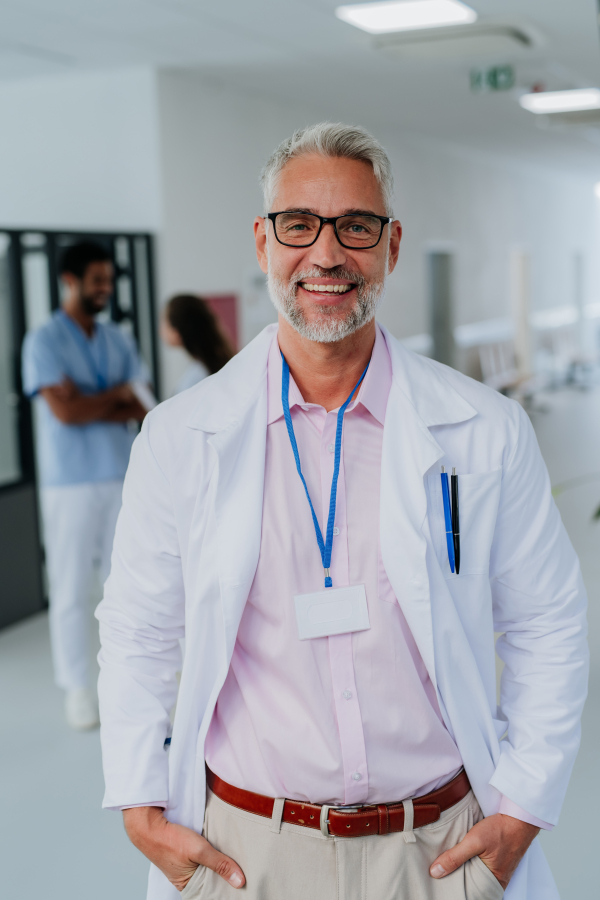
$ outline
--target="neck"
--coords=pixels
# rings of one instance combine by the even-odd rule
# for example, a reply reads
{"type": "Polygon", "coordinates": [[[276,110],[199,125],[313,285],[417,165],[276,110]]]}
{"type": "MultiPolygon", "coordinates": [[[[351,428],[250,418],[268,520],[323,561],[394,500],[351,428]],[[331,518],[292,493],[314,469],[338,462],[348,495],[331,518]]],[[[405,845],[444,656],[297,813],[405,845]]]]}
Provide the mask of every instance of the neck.
{"type": "Polygon", "coordinates": [[[79,325],[90,338],[93,335],[95,326],[94,317],[84,312],[77,298],[72,297],[68,297],[63,304],[63,311],[79,325]]]}
{"type": "Polygon", "coordinates": [[[376,333],[374,319],[355,333],[338,342],[330,343],[318,343],[304,338],[280,316],[278,338],[280,348],[288,363],[292,375],[305,401],[323,406],[328,411],[338,408],[344,403],[353,387],[358,381],[370,358],[374,344],[376,333]]]}

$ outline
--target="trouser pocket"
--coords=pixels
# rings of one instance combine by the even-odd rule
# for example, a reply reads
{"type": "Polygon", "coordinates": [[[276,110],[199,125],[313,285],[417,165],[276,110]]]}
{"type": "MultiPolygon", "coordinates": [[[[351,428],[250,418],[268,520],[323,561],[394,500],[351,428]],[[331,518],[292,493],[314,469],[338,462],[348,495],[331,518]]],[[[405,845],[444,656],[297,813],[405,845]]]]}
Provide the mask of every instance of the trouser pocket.
{"type": "Polygon", "coordinates": [[[181,893],[182,900],[196,900],[200,897],[206,874],[206,866],[199,866],[196,870],[181,893]]]}
{"type": "Polygon", "coordinates": [[[477,855],[465,863],[465,890],[466,900],[501,900],[504,894],[504,889],[492,872],[477,855]]]}

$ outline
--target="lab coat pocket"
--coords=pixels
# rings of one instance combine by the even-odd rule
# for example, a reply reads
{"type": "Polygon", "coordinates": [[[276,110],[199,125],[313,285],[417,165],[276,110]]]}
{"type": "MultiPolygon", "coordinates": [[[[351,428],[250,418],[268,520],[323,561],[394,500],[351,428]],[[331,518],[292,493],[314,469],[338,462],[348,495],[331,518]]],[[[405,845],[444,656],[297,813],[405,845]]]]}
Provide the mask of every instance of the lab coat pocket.
{"type": "MultiPolygon", "coordinates": [[[[458,474],[460,549],[460,577],[464,575],[487,575],[489,570],[490,550],[496,523],[501,488],[502,470],[500,467],[492,471],[475,474],[458,474]]],[[[430,521],[437,554],[446,578],[455,578],[449,567],[442,493],[440,475],[429,476],[431,510],[430,521]]]]}

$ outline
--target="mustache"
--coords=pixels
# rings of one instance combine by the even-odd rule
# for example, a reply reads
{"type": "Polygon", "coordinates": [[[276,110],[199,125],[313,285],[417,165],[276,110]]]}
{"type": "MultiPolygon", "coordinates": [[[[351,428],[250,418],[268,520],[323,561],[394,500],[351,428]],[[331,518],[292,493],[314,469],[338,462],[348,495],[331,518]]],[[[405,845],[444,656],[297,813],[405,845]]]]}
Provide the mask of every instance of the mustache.
{"type": "Polygon", "coordinates": [[[350,270],[342,266],[338,266],[330,269],[322,269],[318,267],[314,267],[294,274],[290,279],[290,285],[295,285],[309,278],[313,279],[318,277],[346,280],[356,285],[360,288],[366,284],[366,279],[359,273],[350,270]]]}

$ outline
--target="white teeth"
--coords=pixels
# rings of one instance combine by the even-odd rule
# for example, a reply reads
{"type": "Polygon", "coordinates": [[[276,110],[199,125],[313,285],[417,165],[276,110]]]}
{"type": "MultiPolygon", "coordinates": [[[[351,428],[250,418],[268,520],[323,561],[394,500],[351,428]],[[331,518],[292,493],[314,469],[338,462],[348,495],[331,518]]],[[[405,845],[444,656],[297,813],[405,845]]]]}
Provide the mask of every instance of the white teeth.
{"type": "Polygon", "coordinates": [[[309,291],[325,293],[326,292],[333,293],[331,292],[344,293],[350,290],[354,285],[333,285],[329,284],[323,285],[318,285],[306,283],[302,283],[302,286],[309,291]]]}

